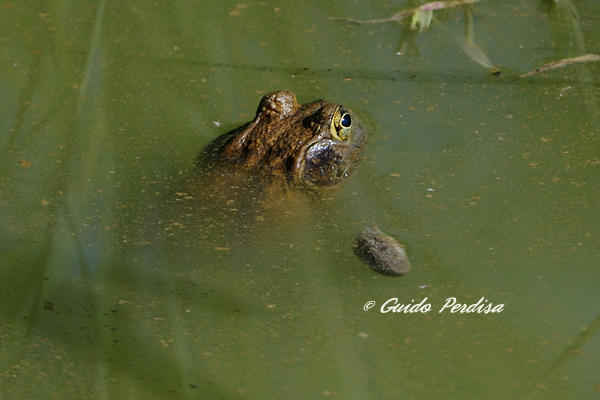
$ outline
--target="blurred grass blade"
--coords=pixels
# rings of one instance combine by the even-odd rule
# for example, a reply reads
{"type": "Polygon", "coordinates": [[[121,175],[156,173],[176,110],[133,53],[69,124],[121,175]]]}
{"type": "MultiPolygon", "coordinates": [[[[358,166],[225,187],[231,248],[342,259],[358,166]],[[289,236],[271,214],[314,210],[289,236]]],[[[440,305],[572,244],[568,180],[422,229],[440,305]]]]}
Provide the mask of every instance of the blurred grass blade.
{"type": "Polygon", "coordinates": [[[474,29],[473,14],[472,7],[465,7],[465,41],[460,44],[462,50],[466,54],[472,59],[479,64],[491,70],[494,66],[487,56],[481,49],[474,41],[474,29]]]}
{"type": "Polygon", "coordinates": [[[477,63],[489,69],[495,68],[495,67],[479,46],[474,43],[464,43],[461,47],[464,52],[477,63]]]}

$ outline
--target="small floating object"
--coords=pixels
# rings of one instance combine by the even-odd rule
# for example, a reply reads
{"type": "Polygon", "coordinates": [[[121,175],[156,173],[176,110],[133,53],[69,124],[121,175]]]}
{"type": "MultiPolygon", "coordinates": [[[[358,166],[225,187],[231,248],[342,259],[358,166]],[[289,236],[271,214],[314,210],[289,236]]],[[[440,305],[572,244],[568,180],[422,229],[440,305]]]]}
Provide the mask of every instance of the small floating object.
{"type": "Polygon", "coordinates": [[[364,229],[357,237],[353,245],[355,254],[372,269],[384,275],[399,276],[406,275],[412,268],[404,247],[397,240],[382,232],[377,226],[372,226],[364,229]]]}

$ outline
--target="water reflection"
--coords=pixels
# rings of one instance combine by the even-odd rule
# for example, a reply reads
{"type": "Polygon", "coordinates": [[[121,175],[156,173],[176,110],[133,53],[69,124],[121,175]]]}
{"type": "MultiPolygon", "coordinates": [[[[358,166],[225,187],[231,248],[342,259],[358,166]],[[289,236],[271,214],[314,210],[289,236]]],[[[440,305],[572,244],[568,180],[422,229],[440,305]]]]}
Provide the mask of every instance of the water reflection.
{"type": "Polygon", "coordinates": [[[206,261],[232,257],[244,260],[251,258],[251,254],[262,246],[275,248],[277,243],[289,236],[290,232],[308,224],[315,207],[319,202],[319,195],[285,180],[253,174],[235,167],[221,165],[217,167],[212,165],[201,169],[180,186],[161,206],[157,225],[159,237],[171,246],[175,246],[202,254],[202,259],[206,261]]]}

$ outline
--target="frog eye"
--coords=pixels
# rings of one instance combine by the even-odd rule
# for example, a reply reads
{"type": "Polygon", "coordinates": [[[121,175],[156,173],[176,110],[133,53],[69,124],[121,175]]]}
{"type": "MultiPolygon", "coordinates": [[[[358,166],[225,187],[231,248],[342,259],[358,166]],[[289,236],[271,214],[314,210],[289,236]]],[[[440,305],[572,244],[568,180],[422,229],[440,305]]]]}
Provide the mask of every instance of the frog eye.
{"type": "Polygon", "coordinates": [[[338,107],[332,119],[331,128],[331,132],[335,139],[342,141],[348,139],[350,131],[352,127],[352,118],[350,114],[344,110],[338,107]]]}

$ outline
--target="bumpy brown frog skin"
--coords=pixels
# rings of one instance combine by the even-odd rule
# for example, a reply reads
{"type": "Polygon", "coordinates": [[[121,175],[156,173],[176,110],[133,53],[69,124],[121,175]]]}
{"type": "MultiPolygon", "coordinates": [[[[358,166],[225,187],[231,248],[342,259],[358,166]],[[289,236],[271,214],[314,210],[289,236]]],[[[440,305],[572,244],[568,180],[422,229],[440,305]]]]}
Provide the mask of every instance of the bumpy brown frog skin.
{"type": "Polygon", "coordinates": [[[301,105],[297,102],[294,94],[288,91],[277,91],[265,95],[260,103],[254,120],[217,138],[206,147],[204,153],[210,160],[238,165],[245,169],[260,171],[292,180],[312,189],[319,189],[334,186],[345,180],[356,168],[362,160],[367,140],[367,136],[364,127],[353,113],[340,105],[320,100],[301,105]]]}

